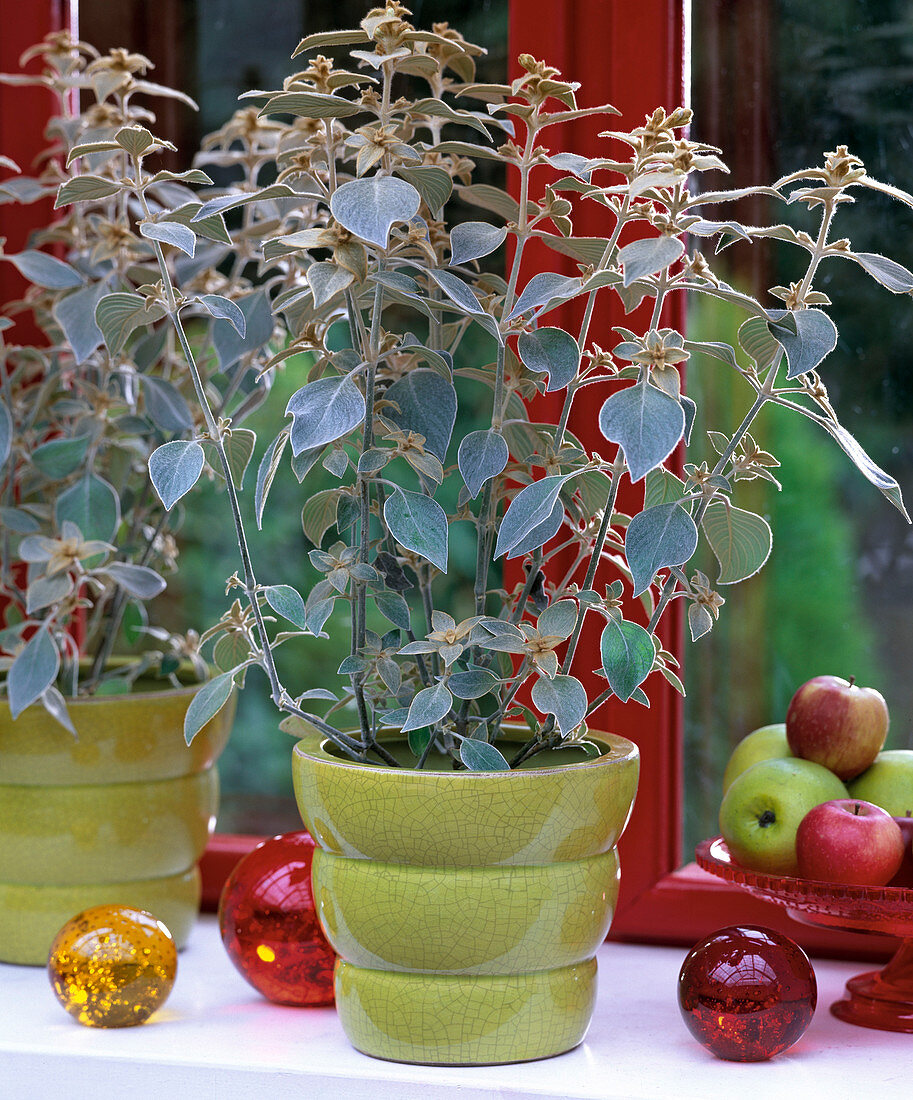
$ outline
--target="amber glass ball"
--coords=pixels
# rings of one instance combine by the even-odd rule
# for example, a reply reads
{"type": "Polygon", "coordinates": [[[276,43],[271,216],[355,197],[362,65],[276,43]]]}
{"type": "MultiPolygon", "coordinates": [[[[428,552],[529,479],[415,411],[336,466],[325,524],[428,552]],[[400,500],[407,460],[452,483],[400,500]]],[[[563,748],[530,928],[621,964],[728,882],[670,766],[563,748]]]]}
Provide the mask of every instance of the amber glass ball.
{"type": "Polygon", "coordinates": [[[737,926],[720,929],[697,944],[686,957],[679,976],[678,991],[679,1003],[684,1022],[695,1039],[721,1059],[745,1062],[767,1060],[787,1050],[804,1034],[814,1015],[817,996],[816,978],[806,954],[796,943],[776,931],[754,926],[737,926]]]}
{"type": "Polygon", "coordinates": [[[311,868],[315,843],[306,830],[279,835],[263,842],[239,862],[226,882],[220,899],[219,922],[223,943],[235,967],[257,991],[274,1003],[298,1006],[324,1006],[334,1004],[333,975],[336,956],[325,937],[318,920],[311,885],[311,868]]]}
{"type": "Polygon", "coordinates": [[[147,912],[118,905],[103,905],[84,910],[65,924],[51,945],[47,967],[51,984],[57,998],[67,1012],[84,1025],[105,1028],[127,1027],[144,1023],[165,1001],[173,988],[177,967],[177,951],[171,934],[164,924],[147,912]]]}

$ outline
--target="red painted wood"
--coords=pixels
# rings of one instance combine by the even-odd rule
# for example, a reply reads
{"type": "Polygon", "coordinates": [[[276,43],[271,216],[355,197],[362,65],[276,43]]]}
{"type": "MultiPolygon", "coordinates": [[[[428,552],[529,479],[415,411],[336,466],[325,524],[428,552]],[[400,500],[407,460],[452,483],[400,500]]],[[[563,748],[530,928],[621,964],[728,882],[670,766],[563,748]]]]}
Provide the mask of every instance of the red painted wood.
{"type": "MultiPolygon", "coordinates": [[[[14,160],[25,175],[34,171],[34,159],[44,145],[43,133],[54,106],[53,93],[37,88],[0,85],[0,153],[14,160]]],[[[19,58],[27,48],[42,41],[46,34],[61,29],[68,17],[68,4],[63,0],[0,0],[0,73],[15,73],[19,71],[19,58]]],[[[0,204],[0,237],[6,237],[5,252],[17,252],[23,249],[32,230],[47,223],[53,211],[50,200],[28,206],[0,204]]],[[[0,302],[4,303],[21,296],[27,284],[11,264],[4,263],[0,265],[0,302]]],[[[40,63],[33,61],[27,71],[40,72],[40,63]]],[[[9,169],[1,169],[3,179],[10,177],[9,169]]],[[[24,338],[17,333],[17,341],[24,338]]]]}
{"type": "MultiPolygon", "coordinates": [[[[509,58],[525,52],[560,69],[564,79],[579,82],[578,105],[584,107],[610,103],[623,113],[620,119],[604,116],[578,120],[546,134],[553,145],[589,156],[611,155],[625,148],[597,135],[605,129],[632,129],[659,105],[670,111],[684,102],[684,29],[682,0],[644,0],[635,6],[624,0],[567,0],[563,3],[528,0],[511,5],[509,58]]],[[[646,686],[652,708],[611,701],[596,713],[593,725],[631,738],[640,747],[642,772],[637,802],[621,846],[623,868],[620,912],[664,875],[679,865],[681,842],[682,802],[682,707],[680,697],[655,673],[646,686]]],[[[650,319],[649,306],[626,316],[619,304],[599,309],[590,330],[590,342],[609,349],[618,341],[612,326],[647,327],[650,319]]],[[[577,401],[568,426],[588,451],[610,452],[596,425],[595,410],[607,394],[588,397],[577,401]]],[[[595,695],[606,685],[588,672],[599,664],[599,622],[591,615],[589,632],[583,634],[574,671],[595,695]]],[[[611,230],[598,205],[582,202],[573,222],[576,235],[603,236],[611,230]]],[[[576,274],[575,263],[541,247],[528,249],[529,269],[576,274]]],[[[671,606],[660,629],[664,646],[676,654],[681,654],[682,621],[679,603],[671,606]]],[[[536,419],[556,423],[564,395],[550,395],[535,402],[530,410],[536,419]]],[[[580,303],[549,313],[549,322],[579,331],[580,303]]],[[[642,499],[642,488],[626,488],[617,503],[621,511],[636,512],[642,499]]],[[[680,328],[683,320],[679,304],[674,303],[662,322],[680,328]]],[[[626,609],[627,616],[646,622],[640,603],[626,609]]]]}

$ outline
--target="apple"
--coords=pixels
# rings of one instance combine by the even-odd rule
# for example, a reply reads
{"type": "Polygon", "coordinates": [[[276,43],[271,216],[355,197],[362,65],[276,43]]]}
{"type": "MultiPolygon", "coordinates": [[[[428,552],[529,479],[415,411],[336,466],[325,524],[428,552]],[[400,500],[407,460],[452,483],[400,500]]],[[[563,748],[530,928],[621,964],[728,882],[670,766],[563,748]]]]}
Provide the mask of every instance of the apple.
{"type": "Polygon", "coordinates": [[[870,767],[847,785],[851,797],[871,802],[887,811],[894,817],[913,817],[913,749],[881,751],[870,767]]]}
{"type": "Polygon", "coordinates": [[[786,730],[789,747],[795,756],[810,760],[830,769],[842,780],[849,780],[866,770],[873,762],[883,746],[889,726],[888,710],[883,696],[874,689],[856,686],[852,678],[848,681],[836,676],[819,676],[808,681],[797,690],[788,707],[786,718],[786,730]]]}
{"type": "Polygon", "coordinates": [[[913,816],[893,816],[901,830],[904,846],[904,855],[900,868],[887,885],[909,888],[913,888],[913,816]]]}
{"type": "Polygon", "coordinates": [[[799,824],[809,810],[820,803],[848,797],[845,786],[831,771],[811,761],[794,758],[777,758],[759,762],[746,770],[733,781],[722,801],[719,817],[720,830],[734,859],[746,867],[766,873],[795,875],[798,870],[796,855],[796,834],[799,824]]]}
{"type": "Polygon", "coordinates": [[[725,768],[722,783],[724,795],[732,782],[743,772],[755,764],[765,759],[792,757],[787,741],[785,723],[777,723],[761,727],[746,735],[735,747],[725,768]]]}
{"type": "Polygon", "coordinates": [[[812,808],[800,822],[796,836],[796,849],[799,872],[802,877],[832,883],[878,887],[886,885],[897,873],[902,863],[905,847],[900,826],[888,812],[871,803],[851,798],[825,802],[812,808]]]}

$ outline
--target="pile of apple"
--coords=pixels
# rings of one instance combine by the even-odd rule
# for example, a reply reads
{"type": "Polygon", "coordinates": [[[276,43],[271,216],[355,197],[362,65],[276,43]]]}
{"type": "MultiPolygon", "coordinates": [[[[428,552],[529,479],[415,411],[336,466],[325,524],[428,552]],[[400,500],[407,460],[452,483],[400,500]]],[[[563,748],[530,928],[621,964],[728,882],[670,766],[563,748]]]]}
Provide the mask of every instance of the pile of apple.
{"type": "Polygon", "coordinates": [[[734,859],[746,868],[774,875],[790,875],[840,884],[913,886],[913,750],[882,750],[890,723],[887,705],[879,692],[833,676],[819,676],[801,686],[791,700],[784,723],[765,726],[748,735],[734,749],[723,778],[724,795],[719,816],[720,830],[734,859]]]}

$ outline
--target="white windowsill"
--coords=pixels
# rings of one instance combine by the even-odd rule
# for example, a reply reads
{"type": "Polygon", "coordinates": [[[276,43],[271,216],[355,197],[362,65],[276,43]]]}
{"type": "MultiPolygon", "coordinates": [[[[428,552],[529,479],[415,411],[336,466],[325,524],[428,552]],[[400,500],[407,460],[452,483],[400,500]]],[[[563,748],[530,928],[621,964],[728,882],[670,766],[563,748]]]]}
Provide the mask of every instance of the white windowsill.
{"type": "Polygon", "coordinates": [[[867,968],[865,964],[815,961],[820,1003],[809,1031],[791,1051],[770,1062],[746,1065],[718,1061],[692,1040],[679,1017],[675,985],[685,950],[621,944],[606,944],[599,954],[600,990],[597,1012],[586,1040],[577,1050],[550,1060],[520,1065],[455,1069],[400,1065],[368,1058],[350,1049],[333,1010],[275,1007],[258,996],[234,970],[222,948],[214,917],[203,917],[181,957],[176,985],[166,1005],[146,1025],[116,1031],[80,1027],[57,1004],[43,969],[0,965],[0,1095],[6,1100],[39,1100],[56,1095],[71,1100],[95,1100],[99,1094],[136,1100],[166,1100],[186,1096],[224,1100],[302,1100],[436,1100],[456,1097],[460,1100],[577,1100],[667,1100],[702,1100],[751,1094],[771,1099],[834,1100],[861,1089],[868,1096],[900,1096],[907,1086],[912,1045],[910,1036],[855,1027],[832,1018],[827,1006],[841,995],[845,979],[867,968]]]}

